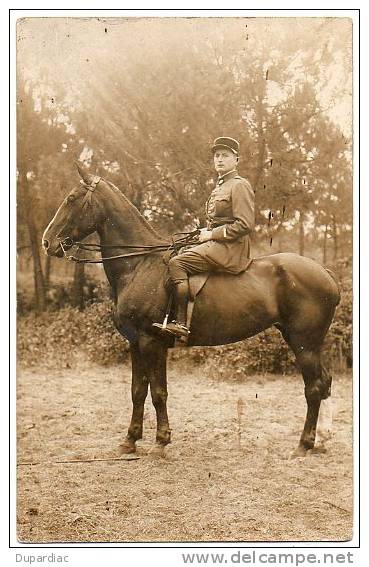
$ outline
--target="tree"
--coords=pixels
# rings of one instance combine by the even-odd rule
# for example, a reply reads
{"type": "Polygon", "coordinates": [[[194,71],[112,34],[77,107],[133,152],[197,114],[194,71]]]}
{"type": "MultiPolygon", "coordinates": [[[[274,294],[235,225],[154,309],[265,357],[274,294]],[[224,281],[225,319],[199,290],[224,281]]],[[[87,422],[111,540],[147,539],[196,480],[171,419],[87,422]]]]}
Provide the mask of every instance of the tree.
{"type": "Polygon", "coordinates": [[[46,218],[50,219],[51,215],[49,204],[53,199],[45,199],[45,194],[50,186],[41,175],[43,159],[48,155],[54,157],[61,152],[65,133],[64,128],[59,124],[55,122],[55,116],[52,110],[47,108],[45,100],[41,98],[39,90],[33,85],[24,81],[18,76],[17,87],[17,162],[18,184],[18,218],[19,232],[22,225],[27,227],[28,235],[32,254],[35,296],[35,306],[38,311],[43,311],[46,306],[46,290],[40,253],[41,243],[41,235],[46,225],[46,218]]]}
{"type": "Polygon", "coordinates": [[[214,183],[210,148],[212,141],[220,133],[239,138],[242,150],[240,173],[250,179],[256,191],[257,215],[256,239],[267,242],[278,236],[280,250],[284,250],[283,235],[293,235],[295,247],[305,254],[314,231],[322,235],[322,245],[327,256],[327,242],[336,242],[336,255],[340,253],[341,234],[350,232],[350,200],[346,200],[350,189],[351,164],[347,157],[350,149],[332,118],[335,105],[347,95],[350,76],[346,41],[349,36],[347,20],[319,18],[273,19],[263,18],[193,19],[156,19],[68,21],[23,22],[23,28],[31,27],[38,50],[22,48],[22,81],[32,83],[40,108],[33,111],[33,120],[42,122],[39,151],[32,158],[33,170],[32,187],[43,203],[36,223],[46,223],[56,205],[54,197],[66,192],[74,181],[71,164],[78,157],[95,172],[106,175],[121,189],[158,229],[170,233],[190,227],[203,219],[203,205],[214,183]],[[57,45],[48,40],[59,29],[57,45]],[[49,186],[61,188],[50,195],[49,186]],[[91,29],[95,40],[91,45],[91,29]]]}

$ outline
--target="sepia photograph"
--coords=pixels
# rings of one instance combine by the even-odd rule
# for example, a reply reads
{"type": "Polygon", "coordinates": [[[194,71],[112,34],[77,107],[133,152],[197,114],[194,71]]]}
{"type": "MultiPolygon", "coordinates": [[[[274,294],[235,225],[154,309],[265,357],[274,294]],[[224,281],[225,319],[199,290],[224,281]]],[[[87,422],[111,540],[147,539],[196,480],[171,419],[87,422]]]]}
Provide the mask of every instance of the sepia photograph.
{"type": "Polygon", "coordinates": [[[353,19],[343,15],[277,16],[217,15],[170,16],[158,9],[155,15],[68,16],[54,14],[16,19],[16,162],[17,344],[16,409],[17,422],[16,537],[21,544],[96,543],[220,543],[351,542],[356,531],[354,519],[353,382],[353,285],[353,19]]]}

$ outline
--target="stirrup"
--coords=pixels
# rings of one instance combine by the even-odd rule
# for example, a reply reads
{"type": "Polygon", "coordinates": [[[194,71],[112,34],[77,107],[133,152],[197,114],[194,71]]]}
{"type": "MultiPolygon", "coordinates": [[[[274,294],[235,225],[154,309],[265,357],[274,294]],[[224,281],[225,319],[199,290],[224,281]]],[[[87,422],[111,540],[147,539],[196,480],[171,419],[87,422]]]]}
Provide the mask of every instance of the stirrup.
{"type": "Polygon", "coordinates": [[[190,333],[189,329],[184,325],[176,321],[173,321],[167,325],[165,321],[163,324],[159,323],[154,323],[152,326],[160,329],[162,333],[168,334],[177,338],[187,338],[190,333]]]}

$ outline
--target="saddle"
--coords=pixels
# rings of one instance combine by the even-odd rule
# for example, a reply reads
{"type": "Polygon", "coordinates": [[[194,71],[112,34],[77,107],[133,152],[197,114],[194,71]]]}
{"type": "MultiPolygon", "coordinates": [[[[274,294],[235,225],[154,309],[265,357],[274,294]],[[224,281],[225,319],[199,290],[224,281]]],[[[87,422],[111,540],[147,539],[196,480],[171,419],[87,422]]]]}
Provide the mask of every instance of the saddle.
{"type": "Polygon", "coordinates": [[[200,293],[204,286],[210,275],[210,272],[203,272],[205,273],[196,274],[189,276],[189,298],[187,308],[187,318],[186,322],[187,324],[187,328],[190,329],[192,317],[196,296],[200,293]]]}

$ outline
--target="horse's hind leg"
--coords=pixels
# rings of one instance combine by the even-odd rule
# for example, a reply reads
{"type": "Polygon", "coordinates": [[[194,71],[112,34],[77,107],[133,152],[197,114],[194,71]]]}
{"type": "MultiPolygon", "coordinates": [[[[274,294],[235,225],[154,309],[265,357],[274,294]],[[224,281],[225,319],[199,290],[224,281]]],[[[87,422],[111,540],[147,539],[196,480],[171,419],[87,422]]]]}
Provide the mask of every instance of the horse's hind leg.
{"type": "Polygon", "coordinates": [[[333,415],[332,400],[330,395],[327,399],[322,399],[320,407],[316,433],[315,446],[316,450],[323,452],[325,452],[325,444],[332,436],[333,415]]]}
{"type": "Polygon", "coordinates": [[[304,456],[308,450],[313,448],[315,443],[319,414],[322,403],[330,397],[331,391],[331,377],[322,365],[321,360],[320,350],[318,351],[306,351],[295,356],[302,373],[305,385],[305,396],[307,404],[307,413],[303,431],[300,440],[298,447],[292,456],[304,456]]]}
{"type": "MultiPolygon", "coordinates": [[[[331,391],[331,377],[321,362],[321,340],[319,345],[312,343],[311,337],[291,336],[284,333],[282,334],[291,347],[296,356],[296,361],[302,373],[305,386],[305,396],[307,404],[307,412],[304,426],[298,447],[292,454],[293,457],[304,456],[306,452],[314,447],[316,436],[319,413],[322,402],[330,397],[331,391]]],[[[330,429],[331,426],[326,426],[330,429]]]]}

